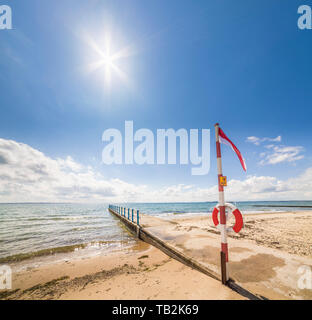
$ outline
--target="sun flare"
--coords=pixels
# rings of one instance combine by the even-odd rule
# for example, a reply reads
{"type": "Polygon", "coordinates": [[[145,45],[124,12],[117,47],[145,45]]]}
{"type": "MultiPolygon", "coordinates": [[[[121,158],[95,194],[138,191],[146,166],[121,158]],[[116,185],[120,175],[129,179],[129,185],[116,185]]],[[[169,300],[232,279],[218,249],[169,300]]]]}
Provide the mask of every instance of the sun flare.
{"type": "Polygon", "coordinates": [[[89,48],[98,56],[96,60],[88,64],[88,72],[97,72],[102,71],[104,75],[105,85],[111,87],[113,75],[116,75],[119,79],[128,84],[129,84],[129,80],[127,75],[118,65],[118,60],[125,58],[131,55],[131,47],[125,47],[118,51],[113,52],[112,47],[112,38],[110,34],[106,33],[104,37],[104,41],[102,41],[102,45],[93,40],[89,35],[87,38],[87,43],[89,48]]]}

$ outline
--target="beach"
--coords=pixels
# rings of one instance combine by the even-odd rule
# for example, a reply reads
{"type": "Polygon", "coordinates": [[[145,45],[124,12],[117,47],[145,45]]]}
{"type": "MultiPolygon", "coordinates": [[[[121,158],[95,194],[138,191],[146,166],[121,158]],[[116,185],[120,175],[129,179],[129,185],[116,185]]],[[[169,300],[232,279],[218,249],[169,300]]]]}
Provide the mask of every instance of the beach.
{"type": "MultiPolygon", "coordinates": [[[[230,277],[243,288],[261,298],[268,299],[312,299],[312,292],[309,288],[311,285],[307,270],[307,285],[303,288],[298,285],[302,268],[311,270],[312,264],[311,246],[312,242],[312,211],[289,211],[288,212],[254,213],[244,214],[245,226],[239,234],[233,233],[229,234],[229,267],[230,277]]],[[[152,220],[146,217],[145,229],[183,254],[201,264],[215,275],[220,277],[220,233],[213,225],[211,218],[205,217],[190,217],[168,220],[166,224],[156,218],[152,220]]]]}
{"type": "MultiPolygon", "coordinates": [[[[280,212],[252,213],[244,215],[244,226],[240,233],[228,235],[230,238],[252,240],[253,243],[267,247],[274,248],[286,252],[304,257],[308,257],[312,258],[312,211],[291,211],[289,212],[280,212]]],[[[214,232],[213,224],[211,219],[206,217],[194,217],[190,218],[181,218],[177,220],[186,228],[208,228],[207,231],[214,232]]]]}
{"type": "Polygon", "coordinates": [[[159,250],[139,240],[137,245],[122,251],[112,253],[106,256],[86,258],[82,260],[61,262],[27,270],[13,275],[13,285],[12,292],[19,290],[5,298],[2,292],[2,299],[111,299],[115,300],[132,299],[146,300],[153,299],[242,299],[242,297],[228,288],[222,286],[219,282],[185,266],[179,262],[167,256],[159,250]]]}
{"type": "MultiPolygon", "coordinates": [[[[139,240],[135,240],[135,244],[102,255],[83,257],[79,259],[53,262],[36,266],[35,259],[13,263],[13,289],[9,292],[0,291],[2,299],[196,299],[245,299],[229,288],[221,285],[221,282],[197,271],[169,257],[158,249],[139,240]],[[20,268],[27,263],[28,268],[20,268]]],[[[311,290],[297,290],[295,281],[290,276],[294,277],[294,269],[299,263],[312,267],[312,211],[299,211],[249,214],[244,216],[245,226],[238,235],[231,235],[229,239],[231,268],[232,276],[237,278],[243,287],[268,299],[312,299],[311,290]],[[242,265],[246,266],[242,273],[242,265]]],[[[218,232],[212,225],[211,218],[206,216],[173,217],[164,219],[142,215],[142,223],[147,229],[157,231],[160,223],[162,233],[171,236],[167,241],[201,261],[208,264],[214,271],[218,272],[219,249],[220,241],[218,232]]]]}

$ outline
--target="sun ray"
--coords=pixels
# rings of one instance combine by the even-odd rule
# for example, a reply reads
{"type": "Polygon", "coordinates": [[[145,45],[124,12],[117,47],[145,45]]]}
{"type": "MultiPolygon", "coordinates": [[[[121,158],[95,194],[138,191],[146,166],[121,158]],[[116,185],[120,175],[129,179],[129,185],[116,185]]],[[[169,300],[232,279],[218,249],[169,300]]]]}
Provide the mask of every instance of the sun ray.
{"type": "Polygon", "coordinates": [[[117,60],[122,58],[126,58],[134,55],[136,52],[133,46],[131,45],[126,47],[125,47],[120,50],[114,54],[112,56],[112,60],[117,60]]]}

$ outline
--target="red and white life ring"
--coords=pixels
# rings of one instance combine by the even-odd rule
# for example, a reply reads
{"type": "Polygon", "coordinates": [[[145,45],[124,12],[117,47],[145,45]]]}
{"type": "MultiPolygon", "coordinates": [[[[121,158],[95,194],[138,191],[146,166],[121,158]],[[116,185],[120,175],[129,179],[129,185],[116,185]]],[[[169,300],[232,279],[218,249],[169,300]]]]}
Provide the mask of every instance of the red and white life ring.
{"type": "MultiPolygon", "coordinates": [[[[231,227],[227,228],[228,233],[233,231],[237,233],[242,229],[243,225],[243,218],[241,213],[233,204],[227,203],[225,205],[226,209],[230,209],[228,210],[226,210],[226,220],[228,217],[228,212],[231,211],[235,218],[235,223],[233,227],[231,227]]],[[[220,205],[218,204],[213,210],[212,215],[212,219],[215,226],[219,229],[220,227],[218,216],[219,214],[219,209],[220,205]]]]}

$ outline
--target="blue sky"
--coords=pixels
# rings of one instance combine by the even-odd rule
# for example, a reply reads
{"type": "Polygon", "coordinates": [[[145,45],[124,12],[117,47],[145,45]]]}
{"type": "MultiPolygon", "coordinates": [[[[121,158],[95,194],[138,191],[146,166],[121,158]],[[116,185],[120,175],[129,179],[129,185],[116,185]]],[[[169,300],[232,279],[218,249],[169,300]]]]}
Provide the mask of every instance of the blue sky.
{"type": "Polygon", "coordinates": [[[312,177],[311,129],[312,73],[311,55],[312,45],[312,30],[299,30],[297,26],[299,6],[310,1],[232,1],[228,0],[200,1],[95,1],[70,0],[64,1],[1,1],[11,6],[13,14],[13,30],[0,30],[0,94],[1,100],[0,137],[3,145],[9,146],[8,140],[26,144],[0,148],[0,156],[12,159],[2,163],[3,177],[0,190],[0,201],[82,201],[87,198],[95,201],[128,200],[190,201],[195,194],[194,201],[215,199],[216,167],[213,124],[217,121],[245,156],[248,172],[244,173],[234,153],[226,146],[222,148],[224,173],[232,182],[229,186],[229,197],[246,199],[311,199],[312,194],[301,189],[310,187],[307,177],[312,177]],[[211,129],[211,170],[206,176],[192,176],[188,165],[141,166],[103,165],[101,156],[104,145],[101,139],[104,130],[110,128],[123,129],[125,120],[133,120],[135,129],[147,128],[155,132],[157,128],[211,129]],[[125,48],[126,55],[115,62],[127,79],[121,78],[113,69],[110,84],[105,79],[105,66],[89,73],[88,66],[98,59],[98,54],[90,44],[91,39],[102,50],[109,34],[113,53],[125,48]],[[43,156],[41,164],[28,155],[40,151],[43,156]],[[43,177],[32,171],[34,167],[47,169],[43,177]],[[92,185],[83,179],[82,172],[91,174],[92,185]],[[237,193],[236,188],[249,188],[249,193],[237,193]],[[56,175],[59,180],[55,186],[52,182],[56,175]],[[263,183],[260,189],[253,185],[263,183]]]}

